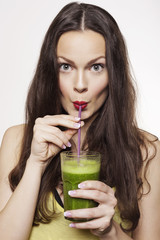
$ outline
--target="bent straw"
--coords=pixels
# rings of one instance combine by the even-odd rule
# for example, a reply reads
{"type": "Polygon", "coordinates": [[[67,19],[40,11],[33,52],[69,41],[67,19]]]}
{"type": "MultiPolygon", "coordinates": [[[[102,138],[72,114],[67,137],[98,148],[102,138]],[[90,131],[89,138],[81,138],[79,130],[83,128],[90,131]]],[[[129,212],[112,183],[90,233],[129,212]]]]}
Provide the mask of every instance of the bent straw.
{"type": "MultiPolygon", "coordinates": [[[[78,158],[80,155],[80,151],[81,137],[81,126],[78,130],[78,158]]],[[[81,118],[81,104],[79,107],[79,112],[78,117],[81,118]]],[[[78,159],[79,161],[79,158],[78,159]]]]}

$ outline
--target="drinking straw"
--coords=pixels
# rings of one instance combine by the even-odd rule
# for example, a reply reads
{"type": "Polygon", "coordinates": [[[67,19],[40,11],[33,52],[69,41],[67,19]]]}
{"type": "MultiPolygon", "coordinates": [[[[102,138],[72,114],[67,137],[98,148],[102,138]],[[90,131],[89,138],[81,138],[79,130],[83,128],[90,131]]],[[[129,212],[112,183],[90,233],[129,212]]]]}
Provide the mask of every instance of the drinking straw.
{"type": "MultiPolygon", "coordinates": [[[[80,155],[80,150],[81,136],[81,126],[78,130],[78,158],[80,155]]],[[[79,107],[79,112],[78,117],[81,118],[81,104],[79,107]]],[[[79,158],[78,159],[79,161],[79,158]]]]}

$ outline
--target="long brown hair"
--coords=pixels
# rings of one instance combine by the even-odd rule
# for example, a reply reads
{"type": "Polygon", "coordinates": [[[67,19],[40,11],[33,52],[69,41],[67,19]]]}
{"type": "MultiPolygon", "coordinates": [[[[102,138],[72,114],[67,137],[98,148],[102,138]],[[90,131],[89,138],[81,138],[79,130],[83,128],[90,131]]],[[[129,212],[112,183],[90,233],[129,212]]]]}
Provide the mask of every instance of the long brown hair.
{"type": "MultiPolygon", "coordinates": [[[[23,174],[30,152],[33,133],[33,128],[36,118],[48,115],[54,115],[62,113],[63,109],[60,103],[58,80],[58,69],[56,53],[57,42],[62,34],[68,31],[81,31],[89,29],[102,34],[106,43],[106,62],[109,78],[109,84],[108,88],[109,92],[108,98],[100,110],[98,115],[87,131],[85,142],[90,150],[95,150],[101,152],[102,156],[101,180],[112,187],[116,186],[116,196],[118,200],[118,205],[122,219],[131,221],[132,225],[130,230],[134,230],[137,226],[140,215],[138,205],[137,195],[138,189],[142,186],[142,182],[139,173],[142,167],[143,161],[140,147],[143,146],[147,150],[144,142],[144,138],[137,126],[135,118],[135,103],[136,97],[132,79],[129,69],[128,59],[124,39],[114,18],[106,11],[100,7],[88,4],[74,2],[67,5],[60,11],[51,24],[46,34],[42,47],[36,71],[28,93],[26,104],[26,124],[21,155],[18,165],[13,169],[9,176],[10,184],[13,191],[18,184],[23,174]]],[[[59,159],[59,154],[49,164],[44,173],[41,184],[35,216],[34,223],[49,222],[55,214],[48,209],[47,201],[50,191],[54,194],[54,190],[61,178],[59,159]]]]}

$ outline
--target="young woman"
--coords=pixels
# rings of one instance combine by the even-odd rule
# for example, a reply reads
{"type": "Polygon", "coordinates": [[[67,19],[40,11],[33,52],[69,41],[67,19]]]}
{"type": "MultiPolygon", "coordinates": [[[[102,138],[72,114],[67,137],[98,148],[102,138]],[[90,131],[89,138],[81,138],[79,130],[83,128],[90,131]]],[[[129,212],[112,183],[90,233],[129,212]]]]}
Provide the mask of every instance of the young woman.
{"type": "Polygon", "coordinates": [[[160,168],[160,144],[157,138],[139,129],[136,124],[135,113],[135,93],[129,68],[125,44],[117,24],[111,15],[103,9],[89,4],[70,3],[64,7],[52,22],[45,37],[35,75],[31,84],[26,103],[26,124],[9,128],[6,132],[3,139],[0,154],[0,239],[11,240],[89,239],[126,240],[132,239],[139,240],[159,240],[160,236],[159,224],[160,220],[160,180],[159,176],[160,168]],[[99,151],[102,155],[102,165],[99,181],[86,181],[80,184],[79,188],[69,193],[71,197],[92,199],[98,202],[98,206],[90,209],[81,209],[63,212],[63,192],[59,156],[60,152],[70,149],[77,150],[77,132],[81,126],[82,144],[81,149],[99,151]],[[73,223],[65,220],[64,215],[73,218],[92,218],[93,220],[87,222],[73,223]],[[78,105],[83,103],[82,117],[80,125],[78,115],[78,105]]]}

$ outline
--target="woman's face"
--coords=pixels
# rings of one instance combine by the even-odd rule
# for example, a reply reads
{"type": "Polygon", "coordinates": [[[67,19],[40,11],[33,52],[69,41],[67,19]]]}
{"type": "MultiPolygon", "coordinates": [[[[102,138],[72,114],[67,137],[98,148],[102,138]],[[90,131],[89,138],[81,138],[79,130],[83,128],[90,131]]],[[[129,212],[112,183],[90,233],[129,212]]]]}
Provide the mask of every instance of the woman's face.
{"type": "Polygon", "coordinates": [[[82,112],[81,119],[84,120],[89,118],[97,114],[99,109],[103,104],[108,94],[107,88],[108,82],[108,72],[106,67],[105,52],[105,41],[102,35],[96,32],[89,30],[83,31],[71,31],[63,34],[60,38],[58,42],[57,49],[57,55],[59,67],[59,83],[61,94],[61,103],[63,107],[67,113],[74,116],[78,116],[79,105],[82,104],[82,112]]]}

